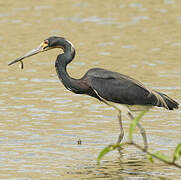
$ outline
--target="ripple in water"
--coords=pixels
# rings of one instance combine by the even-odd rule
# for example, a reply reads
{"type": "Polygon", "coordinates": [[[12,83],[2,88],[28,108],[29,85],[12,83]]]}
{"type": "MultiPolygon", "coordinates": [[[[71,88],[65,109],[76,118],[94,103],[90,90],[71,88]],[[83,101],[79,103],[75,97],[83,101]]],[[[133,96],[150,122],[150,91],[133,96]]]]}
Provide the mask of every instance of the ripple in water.
{"type": "Polygon", "coordinates": [[[80,23],[91,22],[99,24],[109,24],[107,25],[114,24],[118,24],[114,21],[116,20],[112,18],[102,18],[95,16],[92,16],[88,17],[84,17],[86,18],[82,17],[61,17],[53,18],[52,21],[62,20],[67,21],[77,22],[80,23]]]}
{"type": "Polygon", "coordinates": [[[41,112],[48,113],[52,113],[55,114],[53,113],[58,114],[71,114],[74,112],[70,111],[59,111],[51,109],[47,109],[37,108],[28,108],[28,111],[40,113],[38,112],[42,113],[41,112]]]}

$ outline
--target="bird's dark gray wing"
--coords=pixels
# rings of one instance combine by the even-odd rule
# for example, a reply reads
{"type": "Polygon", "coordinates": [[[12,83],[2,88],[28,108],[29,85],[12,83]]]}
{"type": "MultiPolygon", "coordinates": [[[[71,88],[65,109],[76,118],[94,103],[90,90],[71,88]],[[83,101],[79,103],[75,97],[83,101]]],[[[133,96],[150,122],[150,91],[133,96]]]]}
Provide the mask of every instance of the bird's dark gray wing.
{"type": "Polygon", "coordinates": [[[114,72],[103,69],[96,68],[90,70],[86,73],[86,77],[90,78],[89,79],[90,84],[91,88],[97,92],[100,97],[106,100],[111,101],[116,103],[134,105],[155,105],[156,103],[156,97],[145,87],[139,82],[127,76],[114,72]]]}

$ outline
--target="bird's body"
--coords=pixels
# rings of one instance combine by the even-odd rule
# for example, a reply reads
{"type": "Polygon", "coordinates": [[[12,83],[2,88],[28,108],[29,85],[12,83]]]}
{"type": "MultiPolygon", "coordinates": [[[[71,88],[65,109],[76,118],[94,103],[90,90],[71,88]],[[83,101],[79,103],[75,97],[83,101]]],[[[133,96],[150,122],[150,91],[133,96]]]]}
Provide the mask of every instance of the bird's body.
{"type": "MultiPolygon", "coordinates": [[[[40,52],[46,51],[53,48],[59,48],[63,49],[63,53],[58,55],[55,64],[56,71],[59,78],[67,89],[75,93],[80,94],[86,94],[95,98],[109,105],[113,102],[113,103],[122,104],[128,106],[133,105],[137,105],[149,107],[154,106],[163,107],[170,110],[177,108],[179,104],[175,101],[166,95],[162,93],[152,90],[146,87],[138,81],[128,76],[121,74],[117,72],[114,72],[100,68],[95,68],[88,70],[86,74],[80,79],[75,79],[69,76],[66,69],[67,65],[74,59],[75,55],[75,51],[74,47],[71,42],[61,37],[54,36],[47,39],[36,49],[30,52],[8,64],[10,65],[22,60],[27,57],[31,56],[40,52]]],[[[121,133],[118,141],[120,142],[123,136],[123,132],[121,133]]],[[[120,127],[122,131],[121,117],[120,119],[120,127]]],[[[142,130],[141,124],[139,129],[142,130]]]]}
{"type": "Polygon", "coordinates": [[[78,79],[71,78],[68,74],[66,68],[68,63],[72,61],[75,56],[75,50],[72,44],[65,40],[64,47],[64,53],[59,55],[58,56],[55,63],[55,66],[58,76],[66,88],[78,94],[86,94],[90,96],[94,97],[100,100],[104,100],[109,101],[116,103],[128,105],[156,106],[163,107],[171,110],[178,107],[178,103],[174,101],[174,100],[163,94],[150,89],[146,87],[138,81],[128,76],[115,72],[100,68],[95,68],[88,70],[86,74],[82,78],[78,79]]]}

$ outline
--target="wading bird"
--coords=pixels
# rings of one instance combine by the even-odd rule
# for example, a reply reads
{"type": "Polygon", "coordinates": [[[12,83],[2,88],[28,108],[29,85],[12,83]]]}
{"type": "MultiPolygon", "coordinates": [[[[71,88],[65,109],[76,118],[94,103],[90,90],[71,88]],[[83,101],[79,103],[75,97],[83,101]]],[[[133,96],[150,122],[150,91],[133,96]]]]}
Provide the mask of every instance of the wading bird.
{"type": "MultiPolygon", "coordinates": [[[[120,143],[124,135],[124,133],[122,125],[121,114],[124,110],[130,118],[133,119],[133,116],[131,112],[131,106],[138,105],[142,109],[146,108],[148,109],[154,106],[163,107],[169,110],[172,110],[178,108],[178,103],[166,95],[164,94],[148,88],[138,81],[130,77],[125,75],[100,68],[95,68],[88,70],[86,74],[80,79],[75,79],[69,76],[66,69],[68,64],[74,59],[75,54],[75,50],[73,44],[69,41],[64,38],[60,37],[52,36],[42,42],[39,47],[29,52],[8,64],[11,65],[15,63],[20,61],[22,64],[22,60],[33,55],[55,48],[61,48],[63,51],[63,53],[58,55],[55,64],[56,71],[59,78],[65,87],[69,90],[77,94],[85,94],[93,97],[106,104],[115,108],[119,112],[120,134],[117,143],[120,143]]],[[[147,147],[147,141],[145,132],[142,126],[138,122],[137,126],[142,134],[145,147],[145,150],[147,147]]]]}

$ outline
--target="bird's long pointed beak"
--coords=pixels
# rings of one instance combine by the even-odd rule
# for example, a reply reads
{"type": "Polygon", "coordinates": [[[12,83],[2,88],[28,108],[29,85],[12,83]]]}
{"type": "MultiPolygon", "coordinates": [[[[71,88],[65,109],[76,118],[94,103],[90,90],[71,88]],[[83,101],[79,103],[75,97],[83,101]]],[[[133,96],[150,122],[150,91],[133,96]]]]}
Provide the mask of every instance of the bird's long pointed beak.
{"type": "Polygon", "coordinates": [[[44,42],[42,43],[36,48],[30,51],[24,55],[9,63],[8,65],[11,65],[20,61],[26,58],[34,55],[44,51],[49,50],[47,49],[48,45],[48,44],[44,42]]]}

